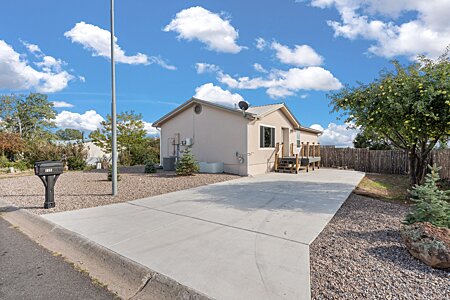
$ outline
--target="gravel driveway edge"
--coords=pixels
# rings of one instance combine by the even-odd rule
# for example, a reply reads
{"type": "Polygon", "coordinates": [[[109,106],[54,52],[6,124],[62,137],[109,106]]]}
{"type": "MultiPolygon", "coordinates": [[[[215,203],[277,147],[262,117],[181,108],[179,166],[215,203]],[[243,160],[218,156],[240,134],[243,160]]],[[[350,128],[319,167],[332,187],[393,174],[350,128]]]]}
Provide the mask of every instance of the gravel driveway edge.
{"type": "Polygon", "coordinates": [[[0,216],[19,229],[33,240],[49,250],[61,255],[67,260],[73,263],[83,270],[87,271],[91,277],[106,285],[109,290],[115,293],[120,297],[126,299],[211,299],[206,296],[167,277],[103,247],[89,240],[83,236],[61,227],[37,215],[15,206],[0,198],[0,216]]]}

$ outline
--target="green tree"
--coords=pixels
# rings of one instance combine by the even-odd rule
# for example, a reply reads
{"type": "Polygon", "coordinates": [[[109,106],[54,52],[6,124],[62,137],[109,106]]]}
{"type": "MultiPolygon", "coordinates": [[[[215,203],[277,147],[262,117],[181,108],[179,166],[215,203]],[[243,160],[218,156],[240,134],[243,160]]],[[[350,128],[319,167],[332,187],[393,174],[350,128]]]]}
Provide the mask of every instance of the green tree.
{"type": "MultiPolygon", "coordinates": [[[[117,138],[118,150],[120,154],[121,163],[125,164],[131,164],[131,153],[132,149],[145,142],[146,134],[147,134],[141,114],[135,114],[133,110],[130,112],[124,112],[117,115],[117,138]]],[[[102,128],[92,131],[89,137],[91,138],[94,144],[101,148],[107,153],[111,153],[111,142],[112,120],[110,115],[108,115],[106,120],[101,122],[102,128]]]]}
{"type": "Polygon", "coordinates": [[[390,150],[396,148],[392,146],[392,145],[389,141],[382,137],[374,133],[371,133],[367,131],[360,131],[356,136],[353,142],[354,147],[357,148],[367,148],[371,150],[390,150]]]}
{"type": "Polygon", "coordinates": [[[61,140],[82,140],[83,138],[83,132],[79,130],[67,128],[65,129],[60,129],[55,132],[56,137],[61,140]]]}
{"type": "Polygon", "coordinates": [[[329,95],[333,106],[333,111],[341,111],[346,121],[383,137],[396,147],[407,151],[409,155],[410,177],[411,185],[423,183],[430,153],[439,141],[446,141],[450,135],[450,63],[447,51],[444,55],[435,60],[419,57],[417,62],[405,67],[394,61],[394,70],[382,73],[370,84],[360,84],[355,87],[346,87],[339,91],[329,95]]]}
{"type": "Polygon", "coordinates": [[[0,95],[0,117],[2,120],[2,128],[7,131],[17,133],[25,140],[29,140],[37,138],[47,138],[52,134],[48,131],[55,126],[54,119],[56,115],[53,105],[48,99],[47,95],[36,93],[31,93],[28,95],[0,95]]]}
{"type": "Polygon", "coordinates": [[[191,152],[190,148],[186,148],[186,149],[182,151],[182,155],[178,162],[177,161],[176,170],[176,174],[180,176],[188,176],[199,171],[199,165],[194,156],[191,152]]]}
{"type": "Polygon", "coordinates": [[[406,216],[405,223],[410,224],[418,222],[429,222],[434,225],[440,227],[445,227],[450,228],[450,191],[443,191],[439,189],[437,184],[440,179],[439,176],[439,168],[435,165],[432,167],[430,166],[431,173],[427,174],[425,182],[422,186],[415,185],[411,192],[412,197],[411,200],[415,202],[415,204],[411,212],[406,216]]]}

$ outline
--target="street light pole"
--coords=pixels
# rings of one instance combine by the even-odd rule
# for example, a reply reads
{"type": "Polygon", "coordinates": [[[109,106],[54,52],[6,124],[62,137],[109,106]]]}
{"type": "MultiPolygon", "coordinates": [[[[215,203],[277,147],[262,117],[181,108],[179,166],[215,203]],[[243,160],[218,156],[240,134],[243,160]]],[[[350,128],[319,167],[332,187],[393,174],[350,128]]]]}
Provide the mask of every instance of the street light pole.
{"type": "Polygon", "coordinates": [[[118,157],[117,152],[117,135],[116,112],[116,106],[115,83],[115,71],[114,48],[115,43],[114,38],[114,0],[110,0],[110,19],[111,25],[110,23],[111,35],[111,77],[112,101],[111,106],[112,128],[112,188],[112,195],[116,197],[118,193],[117,188],[117,161],[118,157]]]}

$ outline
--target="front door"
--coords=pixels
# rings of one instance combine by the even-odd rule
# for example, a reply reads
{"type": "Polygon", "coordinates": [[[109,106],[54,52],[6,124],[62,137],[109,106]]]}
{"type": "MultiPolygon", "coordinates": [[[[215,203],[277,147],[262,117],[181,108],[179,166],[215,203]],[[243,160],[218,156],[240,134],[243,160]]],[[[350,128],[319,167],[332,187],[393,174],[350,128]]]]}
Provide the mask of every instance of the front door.
{"type": "Polygon", "coordinates": [[[282,128],[283,134],[283,142],[284,146],[283,149],[283,153],[284,157],[290,156],[290,149],[289,132],[289,128],[282,128]]]}

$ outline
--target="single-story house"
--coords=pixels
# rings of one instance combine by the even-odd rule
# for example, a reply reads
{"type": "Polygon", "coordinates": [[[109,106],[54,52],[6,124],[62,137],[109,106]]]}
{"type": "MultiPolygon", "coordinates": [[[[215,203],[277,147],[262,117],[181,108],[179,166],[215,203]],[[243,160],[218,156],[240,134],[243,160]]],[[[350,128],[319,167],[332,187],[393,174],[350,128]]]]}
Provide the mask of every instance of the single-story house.
{"type": "Polygon", "coordinates": [[[96,145],[90,140],[53,140],[52,142],[58,145],[64,145],[82,143],[87,151],[87,156],[85,160],[88,166],[89,165],[94,165],[94,166],[104,158],[110,159],[112,154],[104,152],[101,148],[96,145]]]}
{"type": "Polygon", "coordinates": [[[194,98],[192,98],[153,123],[154,127],[159,128],[161,133],[160,146],[160,152],[161,160],[164,164],[165,158],[178,157],[184,148],[190,147],[195,158],[201,163],[223,163],[224,172],[246,176],[259,174],[273,171],[280,163],[279,159],[283,157],[292,158],[299,157],[319,156],[318,138],[321,132],[310,128],[303,127],[284,103],[273,104],[258,106],[251,106],[246,110],[219,105],[215,103],[194,98]],[[304,146],[302,151],[302,142],[304,146]]]}

